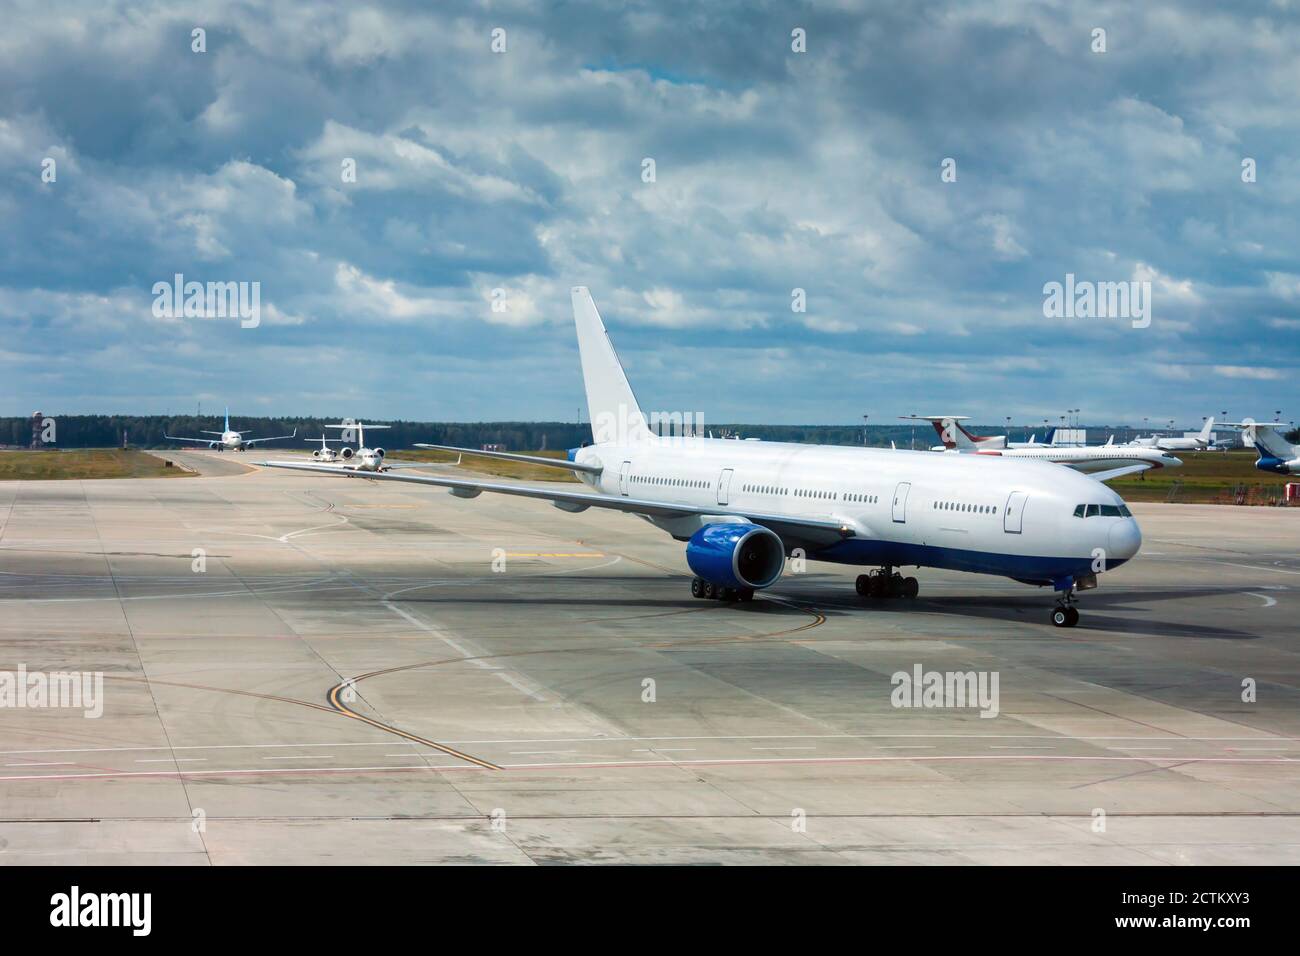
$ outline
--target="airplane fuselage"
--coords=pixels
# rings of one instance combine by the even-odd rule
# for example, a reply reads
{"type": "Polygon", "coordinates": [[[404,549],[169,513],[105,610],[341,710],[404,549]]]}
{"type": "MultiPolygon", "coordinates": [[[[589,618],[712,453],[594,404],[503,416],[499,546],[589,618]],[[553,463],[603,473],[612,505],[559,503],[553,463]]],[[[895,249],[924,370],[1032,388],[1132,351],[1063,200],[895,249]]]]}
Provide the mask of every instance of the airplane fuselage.
{"type": "MultiPolygon", "coordinates": [[[[1049,462],[990,455],[952,454],[696,438],[659,439],[621,444],[595,444],[575,451],[575,461],[603,466],[600,475],[582,474],[579,478],[602,494],[676,502],[696,507],[718,505],[720,512],[746,512],[839,521],[854,534],[807,552],[808,559],[858,565],[925,566],[1000,575],[1034,583],[1065,586],[1074,579],[1115,567],[1138,553],[1142,534],[1119,496],[1095,480],[1049,462]]],[[[682,541],[714,518],[704,515],[646,518],[682,541]]]]}
{"type": "Polygon", "coordinates": [[[1064,465],[1084,473],[1096,473],[1135,464],[1147,464],[1150,468],[1177,467],[1182,464],[1180,460],[1164,454],[1160,450],[1145,448],[1126,448],[1118,446],[1050,447],[1037,448],[1014,448],[1001,451],[978,451],[977,454],[1017,459],[1046,461],[1064,465]]]}

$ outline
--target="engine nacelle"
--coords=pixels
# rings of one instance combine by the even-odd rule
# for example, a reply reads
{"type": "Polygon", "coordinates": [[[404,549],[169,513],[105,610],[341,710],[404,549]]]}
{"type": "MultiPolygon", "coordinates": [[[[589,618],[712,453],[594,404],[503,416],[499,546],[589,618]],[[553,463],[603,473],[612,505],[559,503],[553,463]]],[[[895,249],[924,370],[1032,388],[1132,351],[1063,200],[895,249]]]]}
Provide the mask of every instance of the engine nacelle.
{"type": "Polygon", "coordinates": [[[1262,471],[1281,474],[1297,473],[1300,469],[1300,458],[1287,461],[1275,456],[1262,456],[1255,462],[1255,467],[1262,471]]]}
{"type": "Polygon", "coordinates": [[[345,446],[340,451],[340,456],[344,461],[350,460],[354,457],[355,453],[353,449],[345,446]]]}
{"type": "Polygon", "coordinates": [[[376,458],[381,459],[385,457],[386,451],[381,447],[374,449],[374,454],[376,458]]]}
{"type": "Polygon", "coordinates": [[[311,454],[313,459],[319,460],[322,454],[320,450],[314,450],[311,454]]]}
{"type": "Polygon", "coordinates": [[[748,523],[717,523],[704,526],[694,533],[687,543],[686,551],[687,563],[696,575],[721,587],[761,589],[769,587],[779,579],[784,567],[784,546],[779,536],[766,527],[748,523]]]}

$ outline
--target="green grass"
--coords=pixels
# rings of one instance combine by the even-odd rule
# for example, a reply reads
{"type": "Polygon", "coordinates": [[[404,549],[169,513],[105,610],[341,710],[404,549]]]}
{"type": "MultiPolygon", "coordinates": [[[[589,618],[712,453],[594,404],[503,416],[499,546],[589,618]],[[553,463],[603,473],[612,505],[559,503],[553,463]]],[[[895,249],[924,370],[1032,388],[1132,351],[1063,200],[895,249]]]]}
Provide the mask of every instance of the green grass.
{"type": "MultiPolygon", "coordinates": [[[[567,470],[473,455],[467,452],[462,459],[463,467],[476,472],[522,480],[535,480],[561,482],[576,482],[573,472],[567,470]]],[[[458,454],[432,450],[411,449],[393,453],[393,457],[405,460],[450,463],[456,462],[458,454]]],[[[517,453],[566,460],[565,451],[526,451],[517,453]]]]}
{"type": "Polygon", "coordinates": [[[163,459],[131,449],[82,449],[65,451],[0,451],[0,480],[47,480],[137,478],[186,476],[193,473],[174,467],[165,467],[163,459]]]}
{"type": "Polygon", "coordinates": [[[1253,468],[1257,455],[1252,449],[1226,452],[1171,452],[1183,462],[1183,467],[1160,469],[1111,481],[1106,484],[1128,501],[1167,501],[1173,484],[1182,482],[1172,500],[1181,503],[1234,503],[1234,488],[1245,485],[1247,490],[1246,504],[1266,504],[1274,495],[1280,498],[1284,492],[1283,486],[1289,480],[1295,481],[1298,477],[1269,474],[1253,468]]]}

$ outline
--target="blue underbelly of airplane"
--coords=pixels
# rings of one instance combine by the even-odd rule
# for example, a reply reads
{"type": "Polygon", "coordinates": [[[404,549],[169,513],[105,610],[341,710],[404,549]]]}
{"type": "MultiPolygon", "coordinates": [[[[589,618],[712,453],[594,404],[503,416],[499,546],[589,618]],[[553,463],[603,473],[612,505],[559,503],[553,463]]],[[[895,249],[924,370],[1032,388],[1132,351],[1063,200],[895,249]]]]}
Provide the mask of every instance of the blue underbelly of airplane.
{"type": "MultiPolygon", "coordinates": [[[[847,539],[808,556],[816,560],[854,565],[877,566],[919,566],[1003,576],[1026,582],[1047,584],[1092,573],[1092,558],[1039,556],[996,553],[929,545],[862,539],[847,539]]],[[[1112,570],[1123,564],[1124,560],[1107,560],[1106,570],[1112,570]]]]}

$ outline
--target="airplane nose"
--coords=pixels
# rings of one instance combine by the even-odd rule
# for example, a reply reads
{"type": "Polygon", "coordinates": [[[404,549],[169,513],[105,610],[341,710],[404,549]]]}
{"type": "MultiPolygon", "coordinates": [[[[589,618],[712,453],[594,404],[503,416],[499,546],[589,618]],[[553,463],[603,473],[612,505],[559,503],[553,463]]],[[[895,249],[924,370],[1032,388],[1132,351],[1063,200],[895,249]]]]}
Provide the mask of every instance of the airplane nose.
{"type": "Polygon", "coordinates": [[[1109,532],[1108,541],[1108,554],[1110,558],[1124,560],[1134,557],[1140,549],[1142,538],[1139,526],[1135,520],[1128,518],[1114,524],[1109,532]]]}

